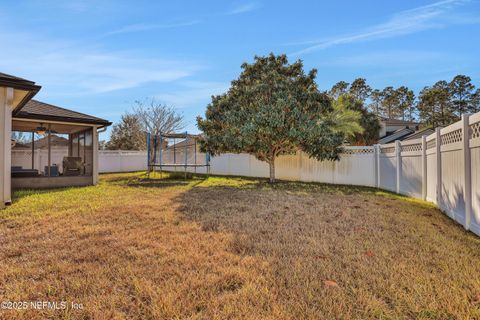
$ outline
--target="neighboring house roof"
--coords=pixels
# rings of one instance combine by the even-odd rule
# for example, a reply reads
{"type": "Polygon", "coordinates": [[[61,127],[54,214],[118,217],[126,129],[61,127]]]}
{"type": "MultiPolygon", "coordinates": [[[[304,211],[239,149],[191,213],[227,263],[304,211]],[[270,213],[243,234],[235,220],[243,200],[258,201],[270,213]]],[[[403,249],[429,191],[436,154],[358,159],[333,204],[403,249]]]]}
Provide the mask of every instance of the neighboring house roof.
{"type": "MultiPolygon", "coordinates": [[[[52,147],[69,147],[70,143],[70,142],[67,138],[53,134],[52,134],[50,138],[50,143],[52,147]]],[[[35,149],[39,148],[43,149],[48,147],[48,136],[44,136],[44,137],[34,141],[34,147],[35,149]]],[[[30,142],[16,142],[13,148],[14,149],[31,149],[32,147],[32,143],[30,142]]],[[[16,140],[11,140],[14,141],[16,140]]]]}
{"type": "Polygon", "coordinates": [[[435,131],[433,128],[424,128],[426,129],[419,130],[404,138],[403,140],[411,140],[420,138],[423,136],[428,136],[436,132],[435,131]]]}
{"type": "Polygon", "coordinates": [[[14,107],[18,110],[24,106],[41,88],[41,86],[35,84],[35,82],[18,77],[4,73],[0,73],[0,86],[9,87],[28,92],[19,103],[14,107]]]}
{"type": "Polygon", "coordinates": [[[195,146],[195,138],[191,137],[187,137],[187,138],[182,140],[177,143],[170,145],[167,148],[167,150],[179,149],[187,147],[195,146]]]}
{"type": "Polygon", "coordinates": [[[410,135],[415,132],[415,130],[408,128],[402,128],[404,129],[400,129],[382,138],[377,142],[380,144],[385,144],[398,140],[403,140],[405,137],[410,135]]]}
{"type": "Polygon", "coordinates": [[[409,127],[413,126],[414,127],[419,125],[419,123],[418,122],[402,120],[400,119],[390,119],[392,118],[378,117],[380,118],[380,122],[382,122],[384,123],[386,127],[391,126],[402,126],[409,127]]]}
{"type": "Polygon", "coordinates": [[[42,120],[49,120],[56,121],[82,123],[89,124],[93,124],[105,126],[111,125],[111,123],[107,120],[88,115],[63,108],[42,102],[35,100],[31,100],[26,103],[26,105],[14,114],[14,118],[20,118],[42,120]]]}
{"type": "Polygon", "coordinates": [[[14,139],[11,139],[12,143],[12,149],[31,149],[31,146],[30,146],[25,143],[19,142],[14,139]]]}
{"type": "Polygon", "coordinates": [[[380,144],[385,144],[393,142],[397,140],[403,141],[417,139],[423,137],[421,136],[426,136],[430,135],[436,131],[432,128],[426,128],[421,130],[415,131],[412,129],[408,128],[404,128],[396,131],[389,135],[382,138],[377,142],[380,144]]]}
{"type": "Polygon", "coordinates": [[[385,122],[387,126],[388,125],[407,125],[405,126],[412,125],[418,125],[419,123],[417,122],[391,118],[381,117],[381,116],[379,117],[381,122],[385,122]]]}
{"type": "MultiPolygon", "coordinates": [[[[57,146],[68,147],[70,144],[69,140],[63,137],[52,134],[50,140],[51,146],[53,147],[57,146]]],[[[48,146],[48,136],[44,136],[44,137],[34,141],[34,147],[37,148],[47,148],[48,146]]],[[[31,149],[31,142],[27,144],[31,149]]]]}

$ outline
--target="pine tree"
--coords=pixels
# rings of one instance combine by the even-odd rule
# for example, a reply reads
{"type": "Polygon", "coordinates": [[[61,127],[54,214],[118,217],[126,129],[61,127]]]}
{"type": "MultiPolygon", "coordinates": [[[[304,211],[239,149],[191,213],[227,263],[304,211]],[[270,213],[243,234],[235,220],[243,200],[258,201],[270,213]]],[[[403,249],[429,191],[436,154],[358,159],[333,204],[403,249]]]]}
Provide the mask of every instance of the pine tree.
{"type": "Polygon", "coordinates": [[[348,91],[349,85],[350,84],[344,81],[339,81],[333,86],[332,87],[328,93],[329,96],[336,100],[337,99],[342,95],[347,93],[348,91]]]}
{"type": "Polygon", "coordinates": [[[449,84],[445,81],[442,80],[437,82],[433,87],[426,87],[420,92],[418,106],[420,117],[425,124],[435,127],[440,126],[446,126],[458,120],[458,116],[453,113],[452,102],[450,97],[449,84]]]}
{"type": "Polygon", "coordinates": [[[372,92],[372,88],[368,85],[365,78],[356,78],[351,84],[349,89],[349,93],[354,99],[362,102],[362,104],[365,104],[367,99],[369,98],[372,92]]]}
{"type": "Polygon", "coordinates": [[[449,84],[449,89],[452,103],[451,107],[453,108],[452,111],[458,119],[462,114],[476,111],[475,110],[474,103],[474,91],[475,87],[471,82],[471,78],[467,76],[463,75],[456,75],[453,79],[449,84]]]}

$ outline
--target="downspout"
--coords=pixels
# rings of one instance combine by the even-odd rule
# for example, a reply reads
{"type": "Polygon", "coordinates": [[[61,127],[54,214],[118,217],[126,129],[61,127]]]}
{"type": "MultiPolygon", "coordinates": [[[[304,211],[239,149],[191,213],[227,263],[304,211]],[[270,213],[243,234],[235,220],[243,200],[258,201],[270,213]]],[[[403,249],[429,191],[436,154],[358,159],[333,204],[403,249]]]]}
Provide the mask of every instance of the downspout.
{"type": "Polygon", "coordinates": [[[100,129],[97,129],[97,134],[100,133],[102,133],[106,131],[107,129],[107,127],[105,126],[100,129]]]}
{"type": "MultiPolygon", "coordinates": [[[[97,129],[97,140],[99,140],[99,133],[102,133],[106,131],[107,130],[107,126],[105,126],[99,129],[97,129]]],[[[98,142],[100,141],[97,141],[97,145],[99,148],[98,142]]],[[[98,153],[98,150],[97,151],[98,153]]]]}

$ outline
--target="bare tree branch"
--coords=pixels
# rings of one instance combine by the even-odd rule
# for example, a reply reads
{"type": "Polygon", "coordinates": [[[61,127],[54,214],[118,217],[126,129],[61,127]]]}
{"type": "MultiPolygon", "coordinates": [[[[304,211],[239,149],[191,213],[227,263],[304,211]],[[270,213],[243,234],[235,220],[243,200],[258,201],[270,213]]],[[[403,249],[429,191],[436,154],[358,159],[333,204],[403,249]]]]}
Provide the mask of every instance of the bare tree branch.
{"type": "Polygon", "coordinates": [[[155,135],[162,133],[170,133],[181,130],[185,128],[184,117],[182,114],[178,113],[175,108],[159,102],[156,99],[152,98],[150,99],[146,99],[142,101],[137,100],[133,109],[134,113],[141,121],[146,131],[147,131],[155,135]]]}

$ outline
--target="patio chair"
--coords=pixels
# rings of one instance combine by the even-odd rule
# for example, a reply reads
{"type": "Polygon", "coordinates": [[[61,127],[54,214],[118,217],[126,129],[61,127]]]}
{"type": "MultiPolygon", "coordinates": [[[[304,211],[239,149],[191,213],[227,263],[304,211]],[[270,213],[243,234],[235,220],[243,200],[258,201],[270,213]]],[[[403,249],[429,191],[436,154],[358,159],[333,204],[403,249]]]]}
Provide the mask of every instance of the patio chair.
{"type": "Polygon", "coordinates": [[[83,170],[84,164],[81,157],[64,157],[63,160],[63,175],[66,176],[78,176],[82,174],[83,170]]]}

